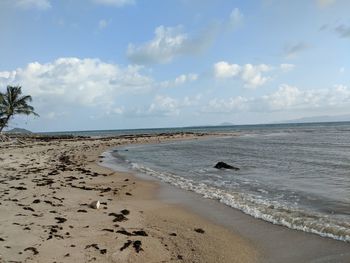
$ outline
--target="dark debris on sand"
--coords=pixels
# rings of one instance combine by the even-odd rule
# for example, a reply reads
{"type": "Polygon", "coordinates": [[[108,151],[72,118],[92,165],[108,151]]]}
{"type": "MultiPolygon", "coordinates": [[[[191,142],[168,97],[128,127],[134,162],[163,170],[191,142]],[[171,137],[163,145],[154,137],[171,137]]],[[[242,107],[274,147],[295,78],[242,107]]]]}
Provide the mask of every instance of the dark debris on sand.
{"type": "Polygon", "coordinates": [[[39,254],[38,250],[34,247],[28,247],[23,250],[25,251],[32,251],[34,255],[35,255],[39,254]]]}
{"type": "Polygon", "coordinates": [[[204,230],[200,228],[197,228],[193,230],[196,232],[202,234],[206,233],[205,232],[204,230]]]}

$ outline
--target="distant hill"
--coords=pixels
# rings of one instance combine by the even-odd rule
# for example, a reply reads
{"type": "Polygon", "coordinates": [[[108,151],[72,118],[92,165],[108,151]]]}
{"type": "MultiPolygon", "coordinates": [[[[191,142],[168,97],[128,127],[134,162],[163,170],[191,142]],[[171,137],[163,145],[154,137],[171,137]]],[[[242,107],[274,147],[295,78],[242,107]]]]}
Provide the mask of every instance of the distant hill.
{"type": "Polygon", "coordinates": [[[306,117],[297,119],[287,120],[276,122],[277,123],[303,123],[322,122],[343,122],[350,121],[350,115],[338,115],[334,116],[318,116],[306,117]]]}
{"type": "Polygon", "coordinates": [[[13,128],[13,129],[6,131],[6,133],[19,134],[32,134],[32,132],[28,130],[20,128],[13,128]]]}
{"type": "Polygon", "coordinates": [[[228,122],[224,122],[218,125],[219,126],[231,126],[236,124],[229,122],[228,122]]]}

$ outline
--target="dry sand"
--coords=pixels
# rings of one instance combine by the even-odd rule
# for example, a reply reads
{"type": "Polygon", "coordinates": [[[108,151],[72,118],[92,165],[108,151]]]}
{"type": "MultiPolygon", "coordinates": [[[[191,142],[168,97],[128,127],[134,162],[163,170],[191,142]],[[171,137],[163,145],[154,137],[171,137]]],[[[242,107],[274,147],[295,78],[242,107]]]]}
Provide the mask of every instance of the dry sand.
{"type": "Polygon", "coordinates": [[[176,205],[164,203],[155,198],[157,184],[137,179],[130,174],[116,172],[100,166],[101,158],[100,154],[108,149],[122,144],[156,142],[165,140],[194,138],[190,133],[139,138],[132,137],[105,139],[79,139],[65,140],[61,139],[44,141],[28,140],[21,144],[0,143],[0,262],[257,262],[259,253],[252,243],[229,230],[215,224],[176,205]],[[89,207],[90,203],[98,200],[102,203],[99,209],[89,207]]]}

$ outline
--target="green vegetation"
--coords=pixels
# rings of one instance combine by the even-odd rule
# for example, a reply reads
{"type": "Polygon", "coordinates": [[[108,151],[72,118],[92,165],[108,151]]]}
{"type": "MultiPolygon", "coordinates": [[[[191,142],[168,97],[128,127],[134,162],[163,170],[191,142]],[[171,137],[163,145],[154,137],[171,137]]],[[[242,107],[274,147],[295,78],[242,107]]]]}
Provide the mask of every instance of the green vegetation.
{"type": "Polygon", "coordinates": [[[28,104],[32,101],[32,97],[29,95],[22,95],[22,91],[20,86],[7,86],[6,93],[0,93],[0,133],[6,127],[11,119],[16,115],[31,115],[40,116],[34,112],[34,108],[28,104]]]}

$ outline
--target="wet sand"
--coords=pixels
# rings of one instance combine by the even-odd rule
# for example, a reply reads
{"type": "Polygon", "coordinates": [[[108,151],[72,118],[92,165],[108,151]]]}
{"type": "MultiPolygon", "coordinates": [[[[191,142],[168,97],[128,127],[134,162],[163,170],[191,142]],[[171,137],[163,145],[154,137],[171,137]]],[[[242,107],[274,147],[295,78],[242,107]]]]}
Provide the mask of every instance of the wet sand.
{"type": "Polygon", "coordinates": [[[197,194],[176,188],[170,185],[162,184],[158,197],[165,202],[171,204],[175,204],[199,215],[216,224],[222,225],[236,234],[253,242],[254,246],[260,251],[259,262],[278,263],[278,262],[291,263],[299,262],[320,263],[346,263],[350,262],[350,243],[322,237],[317,235],[290,229],[283,226],[275,225],[265,221],[257,219],[245,214],[240,211],[229,207],[215,200],[204,199],[197,194]]]}
{"type": "Polygon", "coordinates": [[[174,134],[155,136],[129,136],[121,138],[97,139],[22,139],[23,143],[0,143],[0,262],[258,262],[260,257],[259,251],[252,242],[236,233],[178,205],[160,201],[156,196],[160,185],[150,181],[137,179],[131,174],[113,171],[100,165],[104,158],[101,153],[119,145],[134,143],[153,143],[165,140],[173,140],[194,138],[194,134],[174,134]],[[98,210],[88,205],[98,199],[101,205],[98,210]]]}
{"type": "MultiPolygon", "coordinates": [[[[158,185],[157,198],[170,205],[175,205],[198,215],[215,224],[223,226],[236,235],[250,241],[253,246],[259,253],[258,262],[275,263],[281,262],[288,263],[302,262],[319,263],[346,263],[350,262],[350,243],[322,237],[318,235],[290,229],[283,226],[275,225],[259,219],[256,219],[236,209],[231,208],[215,200],[205,199],[196,193],[187,191],[162,182],[150,176],[140,174],[136,177],[158,185]]],[[[111,156],[110,152],[106,152],[105,165],[115,170],[119,168],[111,156]]]]}

